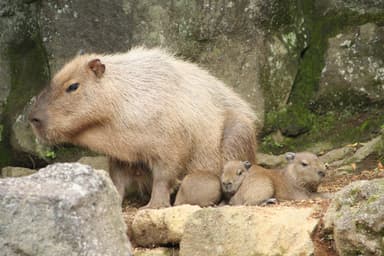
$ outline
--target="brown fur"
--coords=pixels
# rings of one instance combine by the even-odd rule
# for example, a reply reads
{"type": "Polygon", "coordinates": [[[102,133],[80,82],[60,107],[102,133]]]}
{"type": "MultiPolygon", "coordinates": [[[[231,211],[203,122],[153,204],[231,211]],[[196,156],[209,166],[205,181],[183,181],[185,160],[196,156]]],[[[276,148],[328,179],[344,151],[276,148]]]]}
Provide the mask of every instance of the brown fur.
{"type": "Polygon", "coordinates": [[[215,205],[219,203],[221,198],[221,187],[220,178],[216,175],[209,172],[200,171],[196,171],[187,175],[183,180],[179,189],[177,193],[174,205],[188,204],[193,205],[198,205],[202,207],[211,206],[215,205]]]}
{"type": "MultiPolygon", "coordinates": [[[[152,171],[151,199],[146,207],[156,208],[170,205],[170,193],[177,184],[177,181],[193,170],[206,170],[219,175],[222,169],[222,160],[245,159],[255,160],[256,145],[254,124],[256,117],[250,107],[235,93],[206,71],[193,64],[177,59],[160,49],[136,48],[126,53],[113,55],[86,54],[76,57],[68,63],[55,75],[50,84],[38,97],[29,117],[33,128],[40,139],[52,144],[67,142],[88,147],[123,162],[129,163],[142,162],[152,171]],[[78,89],[72,90],[74,84],[78,84],[78,89]]],[[[127,185],[131,182],[129,173],[125,180],[127,185]]],[[[112,176],[114,171],[111,167],[112,176]]]]}
{"type": "Polygon", "coordinates": [[[319,197],[326,197],[326,194],[317,193],[317,188],[325,174],[326,170],[325,165],[321,162],[317,156],[311,153],[303,152],[293,155],[291,153],[287,167],[281,170],[266,169],[260,166],[254,165],[248,170],[244,167],[244,163],[240,161],[230,161],[225,165],[221,179],[222,182],[223,192],[230,195],[230,199],[229,204],[234,205],[259,205],[271,198],[275,198],[280,201],[289,200],[300,200],[319,197]]]}
{"type": "Polygon", "coordinates": [[[110,171],[110,175],[112,180],[115,185],[117,190],[121,196],[121,200],[123,200],[125,196],[137,196],[145,200],[148,199],[151,193],[152,182],[151,171],[142,163],[129,163],[110,158],[109,161],[109,168],[114,171],[110,171]]]}

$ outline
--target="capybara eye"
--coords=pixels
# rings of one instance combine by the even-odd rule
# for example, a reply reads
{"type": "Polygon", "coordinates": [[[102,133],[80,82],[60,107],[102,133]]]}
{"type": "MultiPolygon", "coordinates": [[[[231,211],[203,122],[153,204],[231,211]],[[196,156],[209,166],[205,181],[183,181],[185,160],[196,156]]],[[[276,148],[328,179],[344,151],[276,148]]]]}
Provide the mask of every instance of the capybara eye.
{"type": "Polygon", "coordinates": [[[301,165],[304,167],[308,166],[308,162],[304,161],[303,162],[302,160],[301,165]]]}
{"type": "Polygon", "coordinates": [[[242,169],[238,169],[236,173],[239,177],[243,172],[243,170],[242,169]]]}
{"type": "Polygon", "coordinates": [[[68,87],[66,90],[66,92],[69,92],[67,93],[74,91],[78,89],[79,85],[79,83],[74,83],[69,86],[68,87]]]}

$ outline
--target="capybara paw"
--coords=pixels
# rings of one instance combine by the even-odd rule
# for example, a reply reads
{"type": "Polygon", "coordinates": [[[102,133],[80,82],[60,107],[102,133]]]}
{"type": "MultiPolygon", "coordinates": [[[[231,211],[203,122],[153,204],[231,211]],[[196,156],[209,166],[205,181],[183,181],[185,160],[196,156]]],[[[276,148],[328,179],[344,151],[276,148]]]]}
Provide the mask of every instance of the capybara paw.
{"type": "Polygon", "coordinates": [[[272,204],[278,204],[278,200],[275,198],[270,198],[266,200],[260,205],[263,206],[264,206],[272,204]]]}
{"type": "Polygon", "coordinates": [[[159,202],[155,203],[149,202],[148,204],[140,208],[141,209],[157,209],[162,208],[171,207],[170,203],[163,202],[159,202]]]}

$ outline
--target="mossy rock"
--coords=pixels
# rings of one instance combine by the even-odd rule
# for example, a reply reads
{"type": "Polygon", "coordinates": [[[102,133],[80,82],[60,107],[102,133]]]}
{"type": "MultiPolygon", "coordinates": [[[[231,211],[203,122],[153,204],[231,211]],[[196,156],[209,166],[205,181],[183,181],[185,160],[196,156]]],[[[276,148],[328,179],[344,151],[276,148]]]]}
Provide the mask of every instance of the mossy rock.
{"type": "Polygon", "coordinates": [[[333,231],[337,251],[341,255],[353,255],[352,252],[358,252],[362,255],[381,255],[383,247],[382,241],[384,230],[382,221],[384,216],[384,179],[377,179],[369,181],[358,181],[352,183],[335,194],[334,198],[331,203],[324,218],[325,229],[333,231]]]}

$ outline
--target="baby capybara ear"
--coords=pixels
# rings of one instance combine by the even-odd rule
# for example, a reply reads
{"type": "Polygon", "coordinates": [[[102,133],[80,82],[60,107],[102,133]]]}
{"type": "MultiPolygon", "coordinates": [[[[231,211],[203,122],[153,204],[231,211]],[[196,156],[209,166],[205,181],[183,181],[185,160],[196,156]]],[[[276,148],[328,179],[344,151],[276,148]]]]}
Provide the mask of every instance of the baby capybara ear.
{"type": "Polygon", "coordinates": [[[248,170],[252,165],[249,161],[246,161],[243,163],[245,168],[248,170]]]}
{"type": "Polygon", "coordinates": [[[295,158],[295,156],[296,154],[292,152],[287,152],[285,155],[286,160],[289,162],[293,161],[295,158]]]}
{"type": "Polygon", "coordinates": [[[94,59],[88,62],[88,67],[93,71],[96,76],[96,77],[101,78],[105,71],[105,65],[101,63],[100,59],[94,59]]]}

